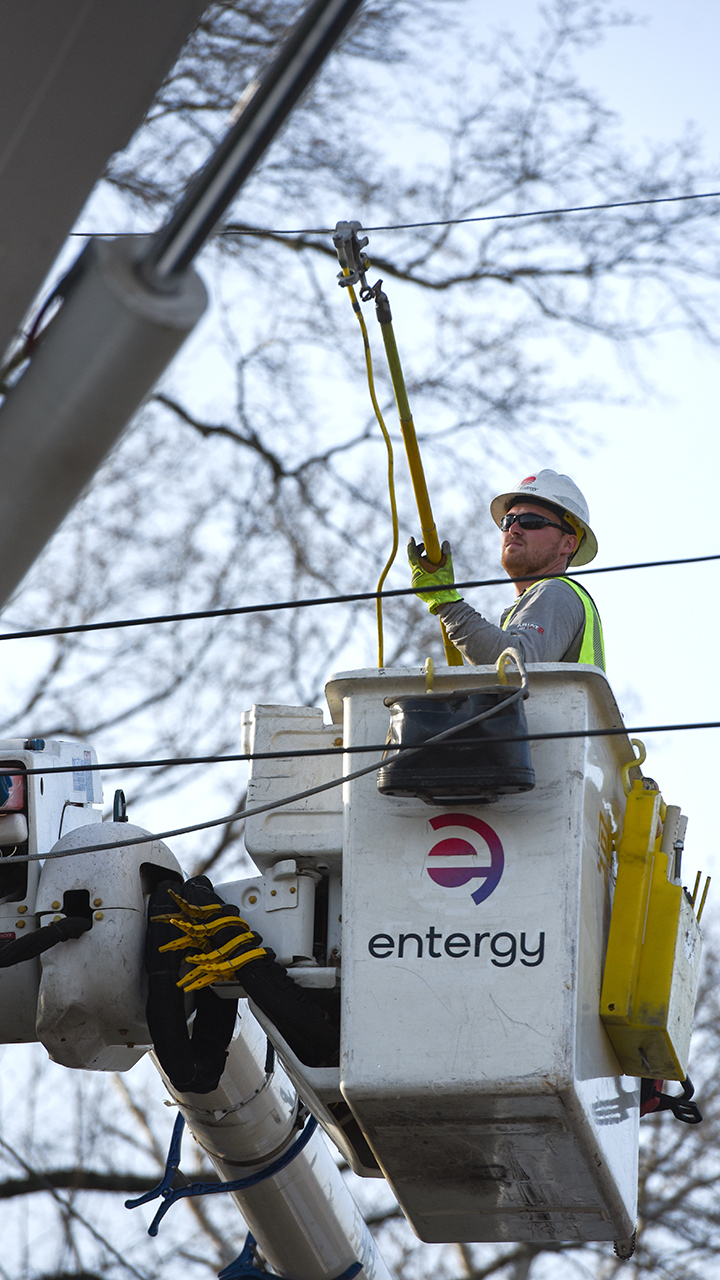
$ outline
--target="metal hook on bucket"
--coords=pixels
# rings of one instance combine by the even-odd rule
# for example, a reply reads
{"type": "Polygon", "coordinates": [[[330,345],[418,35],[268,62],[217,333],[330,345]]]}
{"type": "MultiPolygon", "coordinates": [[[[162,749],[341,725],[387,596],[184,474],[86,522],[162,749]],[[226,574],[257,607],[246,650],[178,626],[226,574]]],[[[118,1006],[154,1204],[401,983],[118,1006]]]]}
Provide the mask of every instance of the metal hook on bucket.
{"type": "Polygon", "coordinates": [[[501,653],[496,662],[496,667],[499,683],[506,686],[509,684],[505,670],[506,665],[510,661],[514,662],[521,679],[521,687],[526,691],[528,684],[528,677],[526,669],[522,659],[518,651],[511,647],[509,647],[501,653]]]}

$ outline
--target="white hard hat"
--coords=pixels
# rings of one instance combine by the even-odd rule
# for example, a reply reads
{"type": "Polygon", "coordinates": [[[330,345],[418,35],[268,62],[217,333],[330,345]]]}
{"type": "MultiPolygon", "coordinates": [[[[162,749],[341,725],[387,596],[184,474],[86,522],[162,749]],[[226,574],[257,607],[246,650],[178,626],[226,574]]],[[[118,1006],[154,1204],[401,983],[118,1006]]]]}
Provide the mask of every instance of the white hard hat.
{"type": "Polygon", "coordinates": [[[549,505],[570,517],[568,523],[577,525],[582,536],[578,547],[572,558],[573,565],[578,566],[589,563],[598,552],[597,540],[589,524],[589,513],[587,503],[581,491],[569,477],[549,469],[543,469],[535,475],[530,475],[523,479],[514,490],[496,496],[489,507],[493,518],[498,526],[511,505],[520,500],[537,503],[542,506],[549,505]]]}

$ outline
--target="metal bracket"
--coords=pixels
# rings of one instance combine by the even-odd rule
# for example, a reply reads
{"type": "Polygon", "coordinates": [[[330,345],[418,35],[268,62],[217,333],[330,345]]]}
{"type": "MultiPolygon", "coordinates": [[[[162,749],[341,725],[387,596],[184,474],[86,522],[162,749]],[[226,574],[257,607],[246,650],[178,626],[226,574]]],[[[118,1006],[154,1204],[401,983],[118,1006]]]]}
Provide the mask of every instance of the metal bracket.
{"type": "Polygon", "coordinates": [[[342,270],[338,275],[338,280],[341,287],[346,287],[360,282],[364,291],[367,287],[364,275],[370,267],[368,256],[362,251],[368,243],[368,237],[359,239],[357,233],[362,230],[361,223],[357,221],[351,222],[337,222],[333,240],[342,270]]]}
{"type": "Polygon", "coordinates": [[[363,302],[375,301],[378,322],[390,325],[392,318],[389,302],[382,288],[383,280],[379,279],[373,286],[367,284],[366,273],[370,266],[370,259],[362,250],[368,243],[368,236],[359,239],[357,233],[363,229],[358,221],[337,223],[333,239],[340,264],[343,269],[338,275],[338,282],[342,288],[360,283],[360,297],[363,302]]]}
{"type": "Polygon", "coordinates": [[[263,903],[266,911],[271,912],[285,909],[298,908],[298,871],[295,859],[283,859],[273,865],[261,879],[261,883],[263,887],[263,903]]]}

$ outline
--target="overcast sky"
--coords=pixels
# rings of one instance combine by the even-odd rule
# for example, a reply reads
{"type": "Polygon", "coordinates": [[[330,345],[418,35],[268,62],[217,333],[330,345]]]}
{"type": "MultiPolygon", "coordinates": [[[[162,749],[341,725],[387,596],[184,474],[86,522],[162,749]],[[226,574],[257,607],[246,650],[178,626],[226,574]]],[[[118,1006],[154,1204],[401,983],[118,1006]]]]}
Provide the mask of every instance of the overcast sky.
{"type": "MultiPolygon", "coordinates": [[[[606,412],[587,408],[582,419],[606,437],[590,466],[578,465],[601,539],[601,564],[720,553],[713,474],[719,462],[718,407],[720,392],[720,365],[717,354],[683,336],[665,338],[646,353],[646,371],[664,395],[663,401],[606,412]]],[[[720,620],[720,562],[706,566],[689,566],[599,577],[592,585],[604,616],[609,654],[609,674],[622,702],[622,690],[631,684],[643,701],[637,724],[720,720],[720,688],[717,683],[715,638],[720,620]]],[[[690,119],[696,122],[706,140],[708,160],[717,162],[720,152],[717,76],[713,61],[718,32],[718,14],[712,5],[693,0],[679,8],[668,0],[654,0],[652,18],[644,29],[620,34],[610,47],[587,58],[605,92],[624,117],[628,133],[638,138],[676,135],[690,119]]],[[[680,803],[689,817],[686,874],[702,868],[720,872],[714,774],[720,763],[720,729],[647,738],[650,773],[657,777],[667,802],[680,803]]]]}
{"type": "MultiPolygon", "coordinates": [[[[579,429],[604,440],[589,456],[558,458],[556,465],[569,471],[585,491],[600,546],[598,565],[720,553],[713,475],[720,460],[717,429],[720,376],[719,354],[681,335],[659,340],[642,352],[642,371],[663,397],[622,407],[586,406],[576,414],[579,429]]],[[[715,564],[603,575],[583,580],[599,604],[604,623],[609,677],[629,725],[720,720],[720,692],[715,645],[720,619],[720,562],[715,564]]],[[[652,5],[632,5],[633,12],[652,12],[645,26],[612,34],[600,49],[583,55],[581,73],[623,117],[623,136],[630,142],[675,137],[693,120],[705,139],[707,158],[718,178],[707,190],[720,190],[720,124],[716,60],[720,14],[707,0],[688,0],[681,7],[669,0],[653,0],[652,5]]],[[[720,730],[647,737],[647,772],[656,777],[667,802],[681,804],[689,819],[685,876],[692,881],[696,869],[720,871],[714,773],[720,765],[720,730]]],[[[527,0],[510,0],[505,19],[520,27],[520,14],[532,22],[536,6],[527,0]]],[[[604,369],[620,391],[633,393],[633,386],[610,359],[604,369]]],[[[481,5],[490,25],[495,23],[495,6],[481,5]]]]}

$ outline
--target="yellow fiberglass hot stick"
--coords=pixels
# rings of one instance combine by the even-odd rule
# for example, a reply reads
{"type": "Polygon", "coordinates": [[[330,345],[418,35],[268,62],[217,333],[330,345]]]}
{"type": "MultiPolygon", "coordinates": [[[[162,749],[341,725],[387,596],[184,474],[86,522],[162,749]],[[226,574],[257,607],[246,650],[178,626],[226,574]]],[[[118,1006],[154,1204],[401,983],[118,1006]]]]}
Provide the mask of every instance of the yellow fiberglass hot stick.
{"type": "MultiPolygon", "coordinates": [[[[442,559],[441,547],[433,516],[418,443],[394,334],[390,309],[386,295],[378,290],[375,294],[377,314],[381,327],[389,367],[419,516],[426,557],[433,564],[438,565],[442,559]]],[[[463,657],[448,637],[441,619],[443,642],[448,664],[462,666],[463,657]]]]}
{"type": "MultiPolygon", "coordinates": [[[[392,523],[393,541],[391,553],[381,574],[377,586],[377,592],[381,593],[384,582],[397,554],[399,534],[394,482],[394,458],[392,444],[375,393],[372,360],[367,328],[353,288],[351,284],[347,286],[352,306],[360,324],[365,353],[369,391],[373,407],[385,441],[388,458],[388,484],[392,523]]],[[[376,605],[378,633],[378,668],[384,667],[384,641],[383,630],[382,597],[378,594],[376,605]]],[[[346,267],[343,274],[348,272],[346,267]]]]}
{"type": "MultiPolygon", "coordinates": [[[[362,285],[360,296],[364,302],[373,297],[381,327],[413,486],[420,519],[422,536],[428,561],[437,565],[442,559],[441,547],[433,517],[418,444],[392,325],[392,319],[388,299],[381,289],[382,280],[371,288],[367,284],[365,275],[370,263],[363,250],[368,242],[367,237],[360,240],[357,233],[362,230],[360,222],[337,222],[333,240],[342,270],[338,277],[339,283],[352,291],[353,284],[359,281],[362,285]]],[[[449,639],[441,620],[441,626],[446,659],[449,665],[463,665],[462,656],[449,639]]],[[[376,403],[371,382],[371,394],[376,412],[388,444],[389,440],[376,403]]],[[[370,359],[366,331],[363,325],[363,336],[366,347],[366,359],[370,359]]],[[[352,292],[353,308],[359,316],[359,308],[352,292]]],[[[394,558],[395,550],[385,572],[394,558]]]]}

